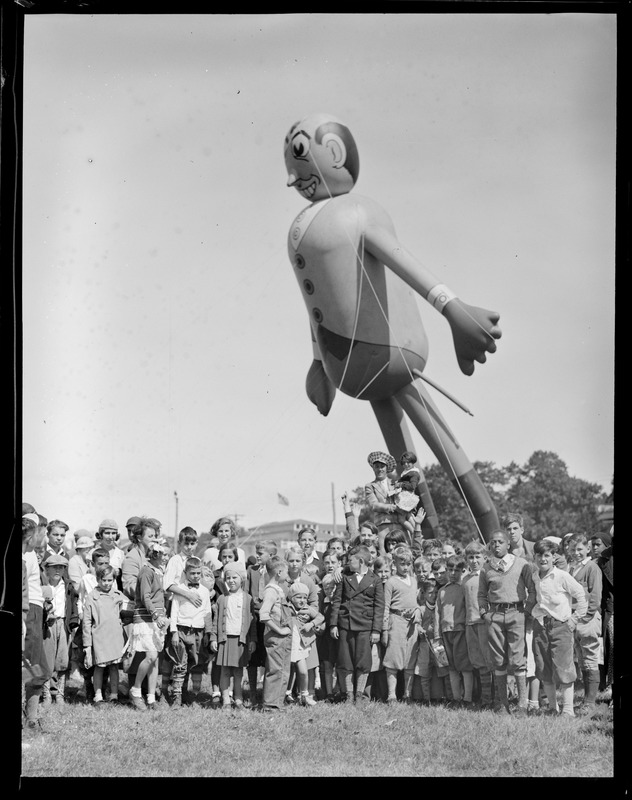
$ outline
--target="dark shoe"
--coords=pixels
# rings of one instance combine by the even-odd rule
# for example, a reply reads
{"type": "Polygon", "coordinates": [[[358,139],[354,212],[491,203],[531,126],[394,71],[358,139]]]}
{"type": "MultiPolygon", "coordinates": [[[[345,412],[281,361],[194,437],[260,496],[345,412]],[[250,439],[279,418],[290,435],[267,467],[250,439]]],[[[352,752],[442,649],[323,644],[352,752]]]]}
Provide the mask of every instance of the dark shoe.
{"type": "Polygon", "coordinates": [[[96,707],[100,707],[104,706],[104,701],[103,697],[99,698],[94,698],[92,702],[95,708],[96,707]]]}
{"type": "Polygon", "coordinates": [[[211,699],[211,703],[212,707],[219,707],[221,703],[221,695],[217,695],[213,694],[211,699]]]}
{"type": "Polygon", "coordinates": [[[509,704],[505,705],[499,702],[495,702],[493,706],[493,711],[498,714],[510,714],[509,704]]]}
{"type": "Polygon", "coordinates": [[[342,692],[338,692],[338,693],[334,695],[334,703],[346,703],[348,699],[348,697],[347,693],[342,692]]]}
{"type": "Polygon", "coordinates": [[[313,699],[313,697],[308,694],[306,695],[301,695],[300,700],[300,704],[304,706],[315,706],[317,703],[317,701],[313,699]]]}
{"type": "Polygon", "coordinates": [[[154,711],[158,708],[158,704],[155,700],[154,702],[148,703],[147,702],[146,709],[146,710],[150,711],[154,711]]]}
{"type": "Polygon", "coordinates": [[[293,705],[296,703],[296,699],[291,695],[286,693],[284,700],[284,704],[287,705],[293,705]]]}

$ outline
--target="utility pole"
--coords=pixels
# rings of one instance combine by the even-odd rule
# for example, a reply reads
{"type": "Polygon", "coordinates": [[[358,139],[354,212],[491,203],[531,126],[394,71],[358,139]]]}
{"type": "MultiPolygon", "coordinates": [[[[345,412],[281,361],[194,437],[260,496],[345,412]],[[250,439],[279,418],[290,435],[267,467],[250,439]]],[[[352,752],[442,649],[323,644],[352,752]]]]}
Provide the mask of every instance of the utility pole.
{"type": "Polygon", "coordinates": [[[177,542],[178,540],[179,529],[178,526],[178,496],[177,491],[174,490],[175,506],[175,528],[174,541],[177,542]]]}
{"type": "MultiPolygon", "coordinates": [[[[234,513],[232,517],[235,523],[236,529],[238,525],[238,519],[244,516],[246,516],[245,515],[234,513]]],[[[237,533],[236,536],[236,544],[239,545],[239,538],[237,533]]]]}

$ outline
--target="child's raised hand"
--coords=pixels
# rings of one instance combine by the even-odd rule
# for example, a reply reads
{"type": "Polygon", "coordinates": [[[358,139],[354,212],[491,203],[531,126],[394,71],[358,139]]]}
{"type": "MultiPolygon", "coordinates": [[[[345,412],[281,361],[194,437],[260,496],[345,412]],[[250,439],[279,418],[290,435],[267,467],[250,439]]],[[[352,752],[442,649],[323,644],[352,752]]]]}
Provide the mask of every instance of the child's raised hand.
{"type": "Polygon", "coordinates": [[[417,513],[414,518],[417,524],[421,524],[426,516],[427,516],[427,512],[422,506],[418,509],[417,513]]]}
{"type": "Polygon", "coordinates": [[[351,510],[348,496],[347,492],[344,492],[341,497],[343,505],[343,508],[345,512],[349,512],[351,510]]]}

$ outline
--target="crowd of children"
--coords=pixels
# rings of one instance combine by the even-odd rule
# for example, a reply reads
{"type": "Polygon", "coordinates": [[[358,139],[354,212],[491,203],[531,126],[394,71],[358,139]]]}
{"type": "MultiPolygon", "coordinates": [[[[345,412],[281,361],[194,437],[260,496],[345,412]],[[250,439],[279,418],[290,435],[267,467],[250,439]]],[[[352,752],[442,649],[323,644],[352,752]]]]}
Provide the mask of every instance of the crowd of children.
{"type": "Polygon", "coordinates": [[[302,528],[296,544],[280,554],[274,541],[258,541],[254,558],[236,546],[235,523],[224,517],[211,526],[216,540],[198,556],[199,535],[191,526],[182,528],[173,553],[165,547],[159,520],[132,516],[126,525],[131,544],[125,552],[117,545],[119,530],[114,520],[104,520],[93,538],[85,529],[71,536],[61,520],[46,521],[27,503],[23,509],[23,693],[26,729],[40,730],[40,703],[64,704],[66,678],[74,669],[82,676],[86,701],[104,705],[121,701],[120,671],[128,673],[129,705],[139,711],[198,702],[204,674],[210,677],[209,707],[278,711],[295,704],[310,706],[320,702],[444,703],[453,708],[491,709],[513,714],[544,713],[574,716],[574,686],[580,674],[585,688],[581,713],[593,713],[598,690],[612,683],[611,662],[613,647],[612,536],[575,534],[526,542],[521,516],[510,514],[486,544],[476,539],[466,544],[422,537],[423,508],[416,492],[419,475],[412,452],[402,456],[400,481],[392,483],[386,475],[396,464],[390,455],[374,451],[368,458],[377,479],[367,486],[367,502],[373,518],[361,521],[357,509],[343,496],[347,533],[330,538],[321,552],[313,528],[302,528]]]}

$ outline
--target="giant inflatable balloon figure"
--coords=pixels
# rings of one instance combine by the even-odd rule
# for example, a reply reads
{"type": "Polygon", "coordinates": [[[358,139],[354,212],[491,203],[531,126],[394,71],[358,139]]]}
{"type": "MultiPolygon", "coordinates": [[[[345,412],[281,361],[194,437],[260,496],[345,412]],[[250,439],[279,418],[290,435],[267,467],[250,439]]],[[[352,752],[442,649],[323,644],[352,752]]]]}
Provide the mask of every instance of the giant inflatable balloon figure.
{"type": "MultiPolygon", "coordinates": [[[[289,177],[287,183],[310,203],[292,222],[288,239],[289,254],[309,314],[314,357],[305,382],[308,396],[323,416],[328,414],[337,388],[349,396],[370,401],[390,453],[396,456],[414,448],[404,413],[410,419],[462,495],[484,539],[498,526],[497,512],[477,473],[430,397],[422,379],[429,348],[414,294],[416,292],[449,321],[459,366],[467,376],[474,372],[474,362],[485,363],[487,353],[494,353],[500,335],[499,314],[465,304],[399,243],[390,217],[374,200],[351,193],[359,174],[359,158],[356,144],[347,126],[329,114],[315,113],[292,125],[284,142],[284,156],[289,177]]],[[[425,534],[438,531],[438,519],[423,475],[420,487],[426,513],[425,534]]]]}

